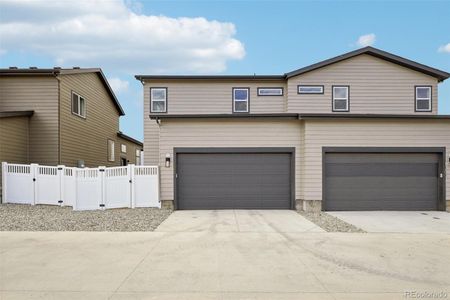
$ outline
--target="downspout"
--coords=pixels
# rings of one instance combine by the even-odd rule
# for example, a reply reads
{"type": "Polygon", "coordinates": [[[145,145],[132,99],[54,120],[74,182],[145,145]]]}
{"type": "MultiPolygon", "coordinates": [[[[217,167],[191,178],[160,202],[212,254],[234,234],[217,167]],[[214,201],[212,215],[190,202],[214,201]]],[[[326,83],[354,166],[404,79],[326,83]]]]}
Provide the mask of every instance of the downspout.
{"type": "Polygon", "coordinates": [[[61,165],[61,103],[60,80],[59,73],[55,71],[54,75],[58,83],[58,160],[57,164],[60,165],[61,165]]]}

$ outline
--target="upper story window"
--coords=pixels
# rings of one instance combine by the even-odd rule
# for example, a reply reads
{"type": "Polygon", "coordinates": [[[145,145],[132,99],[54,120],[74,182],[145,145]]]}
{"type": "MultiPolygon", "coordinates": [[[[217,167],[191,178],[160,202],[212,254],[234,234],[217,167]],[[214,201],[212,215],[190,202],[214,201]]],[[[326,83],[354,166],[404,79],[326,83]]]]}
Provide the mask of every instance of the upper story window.
{"type": "Polygon", "coordinates": [[[297,89],[298,94],[323,94],[324,92],[324,86],[322,85],[298,85],[297,87],[298,91],[297,89]]]}
{"type": "Polygon", "coordinates": [[[283,96],[283,88],[281,87],[266,87],[262,88],[257,88],[258,96],[283,96]]]}
{"type": "Polygon", "coordinates": [[[151,112],[158,113],[163,113],[167,112],[167,88],[151,88],[150,91],[151,102],[150,105],[151,112]]]}
{"type": "Polygon", "coordinates": [[[341,112],[348,112],[349,110],[349,86],[333,86],[332,89],[332,111],[341,112]]]}
{"type": "Polygon", "coordinates": [[[248,113],[249,111],[249,97],[250,99],[249,92],[249,88],[233,88],[233,112],[238,113],[248,113]]]}
{"type": "Polygon", "coordinates": [[[72,92],[72,113],[80,117],[85,118],[86,116],[86,103],[85,98],[79,95],[74,92],[72,92]]]}
{"type": "Polygon", "coordinates": [[[432,110],[432,90],[431,86],[416,86],[415,89],[415,111],[420,112],[431,112],[432,110]]]}
{"type": "Polygon", "coordinates": [[[122,153],[126,153],[127,151],[127,146],[125,144],[121,144],[121,151],[122,153]]]}

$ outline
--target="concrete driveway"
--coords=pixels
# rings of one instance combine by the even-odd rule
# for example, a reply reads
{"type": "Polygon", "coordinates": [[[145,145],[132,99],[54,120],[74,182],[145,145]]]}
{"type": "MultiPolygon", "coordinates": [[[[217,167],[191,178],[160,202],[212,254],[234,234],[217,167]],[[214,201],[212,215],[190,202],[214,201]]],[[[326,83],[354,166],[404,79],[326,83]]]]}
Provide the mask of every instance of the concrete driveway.
{"type": "Polygon", "coordinates": [[[297,212],[290,210],[191,210],[175,211],[155,230],[159,232],[196,232],[200,231],[217,232],[259,232],[264,233],[285,232],[325,232],[324,230],[301,216],[297,212]]]}
{"type": "Polygon", "coordinates": [[[411,212],[405,211],[353,211],[349,212],[326,212],[344,221],[362,229],[367,232],[402,233],[450,233],[450,213],[439,211],[415,211],[411,212]]]}
{"type": "Polygon", "coordinates": [[[405,299],[405,293],[450,293],[450,234],[323,233],[311,231],[315,228],[293,212],[282,213],[275,211],[217,212],[197,212],[175,213],[155,232],[0,232],[0,299],[227,299],[405,299]],[[304,227],[299,231],[289,224],[289,220],[304,227]],[[182,224],[191,226],[183,229],[182,224]]]}

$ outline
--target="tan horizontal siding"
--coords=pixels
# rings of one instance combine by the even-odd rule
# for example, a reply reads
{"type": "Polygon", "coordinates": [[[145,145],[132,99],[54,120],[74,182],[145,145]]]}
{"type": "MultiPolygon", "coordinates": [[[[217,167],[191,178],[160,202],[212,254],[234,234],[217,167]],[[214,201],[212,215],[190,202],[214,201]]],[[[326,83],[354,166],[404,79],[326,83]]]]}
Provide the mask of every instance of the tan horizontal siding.
{"type": "MultiPolygon", "coordinates": [[[[304,157],[304,172],[301,185],[304,189],[304,200],[322,200],[322,147],[330,146],[355,147],[446,147],[447,153],[445,158],[446,170],[448,170],[448,159],[450,152],[450,121],[445,120],[355,120],[322,121],[316,120],[307,120],[305,123],[305,149],[303,153],[304,157]]],[[[446,190],[447,200],[450,200],[450,176],[447,176],[446,190]]]]}
{"type": "MultiPolygon", "coordinates": [[[[161,127],[160,149],[161,185],[161,200],[173,200],[173,165],[169,168],[164,167],[164,160],[167,153],[171,155],[173,163],[173,147],[296,147],[296,178],[298,179],[300,175],[299,171],[300,167],[299,159],[300,131],[299,121],[247,121],[225,120],[204,121],[188,120],[180,121],[172,120],[163,121],[161,127]]],[[[296,193],[299,197],[299,188],[297,186],[296,193]]]]}
{"type": "Polygon", "coordinates": [[[54,165],[58,163],[58,82],[53,76],[0,76],[0,111],[14,111],[33,110],[34,114],[30,120],[30,134],[29,143],[30,149],[29,158],[30,162],[54,165]]]}
{"type": "Polygon", "coordinates": [[[144,165],[159,165],[159,126],[156,121],[149,118],[150,110],[150,103],[149,88],[144,87],[144,107],[143,111],[144,125],[144,165]]]}
{"type": "Polygon", "coordinates": [[[432,85],[432,112],[421,112],[416,114],[437,114],[438,101],[437,80],[432,77],[369,55],[362,55],[319,69],[288,79],[288,112],[303,113],[332,113],[332,85],[350,85],[350,113],[415,114],[415,85],[432,85]],[[324,95],[298,95],[297,90],[297,85],[324,85],[324,95]]]}
{"type": "Polygon", "coordinates": [[[171,114],[225,114],[232,113],[232,91],[233,87],[246,87],[250,88],[250,113],[280,113],[285,112],[285,96],[257,96],[257,87],[283,87],[286,94],[285,81],[234,81],[188,80],[152,81],[147,81],[144,87],[144,97],[148,97],[145,101],[149,106],[150,101],[149,99],[150,95],[149,91],[151,87],[168,87],[168,113],[171,114]]]}
{"type": "Polygon", "coordinates": [[[119,114],[107,91],[96,73],[86,73],[82,74],[60,75],[61,82],[60,86],[61,100],[60,106],[61,122],[61,163],[70,166],[75,166],[78,160],[84,160],[86,167],[105,166],[116,166],[120,164],[120,144],[118,141],[117,133],[119,129],[119,114]],[[72,114],[71,105],[71,97],[72,91],[84,97],[86,102],[86,118],[84,119],[72,114]],[[107,159],[107,139],[115,140],[115,161],[110,163],[107,159]]]}
{"type": "MultiPolygon", "coordinates": [[[[0,162],[16,163],[29,164],[28,146],[29,136],[29,117],[12,117],[10,118],[0,118],[0,162]]],[[[0,200],[2,196],[1,191],[2,173],[0,169],[0,200]]]]}

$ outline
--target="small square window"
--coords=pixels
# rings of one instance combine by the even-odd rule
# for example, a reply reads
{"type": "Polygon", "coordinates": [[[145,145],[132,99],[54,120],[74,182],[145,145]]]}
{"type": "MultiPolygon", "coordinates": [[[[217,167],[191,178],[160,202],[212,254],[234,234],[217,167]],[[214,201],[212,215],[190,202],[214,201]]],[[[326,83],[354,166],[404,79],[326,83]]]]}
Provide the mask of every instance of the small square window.
{"type": "Polygon", "coordinates": [[[121,144],[121,151],[122,153],[126,153],[127,151],[127,146],[125,144],[121,144]]]}
{"type": "Polygon", "coordinates": [[[431,86],[416,86],[415,89],[415,110],[418,112],[431,112],[432,110],[432,90],[431,86]]]}
{"type": "Polygon", "coordinates": [[[249,112],[249,88],[233,88],[233,112],[238,113],[244,113],[249,112]]]}
{"type": "Polygon", "coordinates": [[[72,92],[72,113],[80,117],[85,118],[86,116],[86,103],[84,97],[83,97],[79,95],[74,92],[72,92]]]}
{"type": "Polygon", "coordinates": [[[151,106],[150,108],[151,112],[159,113],[163,113],[167,112],[167,88],[151,88],[150,91],[151,102],[151,106]]]}
{"type": "Polygon", "coordinates": [[[341,112],[348,112],[349,110],[349,87],[347,86],[333,86],[332,89],[332,111],[341,112]]]}

